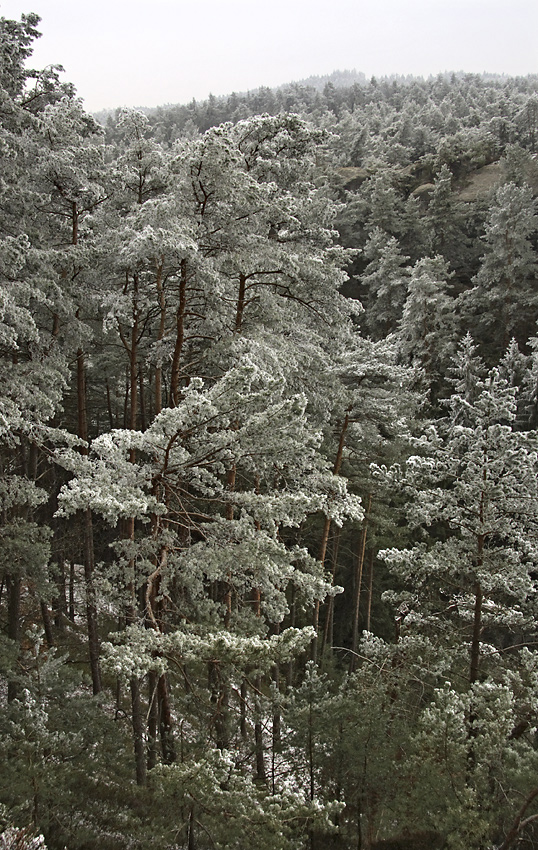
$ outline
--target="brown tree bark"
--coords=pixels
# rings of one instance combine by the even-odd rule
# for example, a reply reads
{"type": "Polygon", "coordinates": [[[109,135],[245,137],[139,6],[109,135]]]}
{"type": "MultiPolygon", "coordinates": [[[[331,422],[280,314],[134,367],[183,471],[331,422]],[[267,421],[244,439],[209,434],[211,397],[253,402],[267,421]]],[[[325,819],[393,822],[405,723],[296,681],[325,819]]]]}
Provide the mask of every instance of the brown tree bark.
{"type": "Polygon", "coordinates": [[[132,677],[130,681],[131,700],[132,710],[132,719],[134,750],[136,773],[136,781],[137,785],[142,786],[146,785],[147,777],[146,749],[144,735],[144,721],[140,690],[140,683],[137,677],[132,677]]]}
{"type": "Polygon", "coordinates": [[[530,805],[538,796],[538,788],[534,788],[526,798],[504,840],[497,850],[509,850],[523,830],[532,823],[538,821],[538,814],[531,815],[525,818],[523,818],[530,805]]]}
{"type": "MultiPolygon", "coordinates": [[[[7,576],[6,580],[7,588],[7,611],[8,615],[7,636],[18,646],[20,641],[21,609],[21,580],[20,576],[7,576]]],[[[12,702],[16,698],[18,691],[17,683],[11,677],[8,682],[8,692],[7,696],[8,702],[12,702]]]]}
{"type": "Polygon", "coordinates": [[[159,719],[159,712],[157,686],[158,680],[157,676],[152,670],[148,675],[148,698],[149,702],[148,719],[148,746],[147,767],[148,771],[155,767],[157,763],[157,757],[158,747],[157,743],[159,719]]]}
{"type": "Polygon", "coordinates": [[[51,616],[47,605],[42,599],[40,602],[40,606],[43,624],[45,636],[47,643],[48,648],[54,647],[54,637],[53,633],[51,616]]]}
{"type": "MultiPolygon", "coordinates": [[[[478,681],[480,658],[480,641],[482,629],[482,616],[483,594],[482,588],[480,582],[476,580],[474,586],[475,603],[474,607],[470,657],[469,681],[471,685],[478,681]]],[[[480,535],[478,539],[478,563],[481,567],[483,560],[484,540],[484,536],[480,535]]]]}
{"type": "Polygon", "coordinates": [[[247,722],[247,705],[248,687],[246,678],[243,677],[240,688],[240,730],[241,736],[245,741],[248,735],[247,722]]]}
{"type": "MultiPolygon", "coordinates": [[[[272,720],[272,741],[271,764],[271,785],[272,793],[276,794],[276,756],[282,751],[281,714],[278,705],[273,707],[272,720]]],[[[279,664],[273,666],[272,674],[274,689],[278,693],[280,686],[280,673],[279,664]]]]}
{"type": "MultiPolygon", "coordinates": [[[[120,326],[119,329],[120,338],[128,354],[129,359],[128,370],[129,426],[131,430],[136,430],[138,409],[138,347],[139,325],[138,290],[138,274],[134,272],[132,278],[132,322],[129,343],[120,326]]],[[[131,709],[136,777],[137,785],[144,786],[147,781],[147,759],[145,735],[145,720],[142,707],[140,680],[134,676],[130,679],[131,709]]],[[[136,584],[133,578],[129,588],[131,601],[128,607],[126,619],[128,623],[136,623],[138,616],[138,605],[136,584]]],[[[135,537],[135,518],[131,517],[125,521],[124,537],[134,543],[135,537]]],[[[129,455],[130,462],[134,463],[136,459],[136,450],[131,449],[129,455]]],[[[128,271],[126,274],[124,291],[128,292],[130,283],[128,271]]],[[[135,574],[135,564],[131,561],[131,575],[135,574]]]]}
{"type": "MultiPolygon", "coordinates": [[[[340,470],[343,457],[343,451],[349,423],[349,410],[346,414],[341,428],[337,452],[333,468],[333,474],[338,475],[340,470]]],[[[311,643],[310,652],[310,657],[312,661],[317,662],[318,650],[318,637],[320,604],[320,600],[317,600],[314,607],[313,619],[312,624],[315,630],[316,634],[311,643]]],[[[318,557],[318,559],[324,566],[331,525],[331,519],[326,517],[324,523],[318,557]]]]}
{"type": "MultiPolygon", "coordinates": [[[[94,695],[98,694],[102,688],[100,665],[100,650],[95,589],[94,584],[94,566],[93,523],[91,509],[87,508],[83,513],[83,554],[86,600],[86,612],[89,656],[93,691],[94,695]]],[[[80,347],[77,351],[77,397],[78,435],[83,441],[88,441],[87,393],[84,351],[80,347]]],[[[76,246],[78,242],[78,234],[79,214],[77,203],[72,201],[72,245],[76,246]]],[[[87,454],[89,449],[83,448],[82,453],[87,454]]],[[[79,317],[79,309],[75,315],[79,317]]]]}
{"type": "MultiPolygon", "coordinates": [[[[159,326],[157,334],[157,344],[162,343],[165,334],[166,320],[166,304],[163,283],[163,262],[161,259],[156,266],[156,285],[159,304],[159,326]]],[[[160,360],[155,368],[155,414],[158,415],[162,409],[162,366],[160,360]]]]}
{"type": "Polygon", "coordinates": [[[264,751],[262,717],[260,693],[261,689],[261,678],[257,676],[255,684],[256,691],[254,708],[255,720],[254,726],[255,746],[256,768],[256,777],[259,782],[266,783],[266,773],[264,751]]]}
{"type": "Polygon", "coordinates": [[[372,598],[373,590],[374,556],[374,552],[373,549],[370,553],[369,565],[368,582],[368,598],[366,618],[366,631],[370,632],[371,620],[372,598]]]}
{"type": "Polygon", "coordinates": [[[164,674],[159,677],[158,684],[159,710],[159,720],[162,756],[164,764],[172,764],[176,759],[176,753],[173,729],[173,723],[168,679],[167,675],[164,674]]]}
{"type": "Polygon", "coordinates": [[[350,663],[350,673],[354,672],[356,664],[356,656],[358,648],[359,636],[359,630],[360,604],[362,580],[369,518],[371,509],[372,495],[369,493],[367,510],[360,540],[360,546],[357,561],[357,566],[355,574],[354,591],[353,617],[352,640],[350,663]]]}
{"type": "Polygon", "coordinates": [[[185,317],[187,301],[187,262],[184,258],[180,264],[180,278],[178,307],[176,313],[176,338],[172,360],[170,386],[170,407],[176,407],[179,401],[180,361],[184,343],[185,335],[185,317]]]}
{"type": "Polygon", "coordinates": [[[239,280],[239,289],[236,309],[235,326],[235,333],[239,334],[241,331],[245,306],[246,284],[247,276],[241,273],[239,280]]]}
{"type": "Polygon", "coordinates": [[[220,665],[218,661],[210,661],[208,667],[208,683],[210,691],[210,697],[213,708],[213,713],[211,722],[215,732],[215,740],[217,748],[221,750],[228,749],[230,741],[229,724],[229,687],[227,682],[223,678],[221,671],[220,665]]]}
{"type": "MultiPolygon", "coordinates": [[[[93,691],[94,695],[98,694],[102,688],[100,665],[100,648],[95,588],[94,583],[94,569],[93,522],[91,508],[81,511],[83,544],[83,557],[86,599],[86,614],[88,641],[88,647],[93,691]]],[[[78,436],[88,442],[87,400],[84,352],[79,348],[77,352],[77,398],[78,420],[78,436]]],[[[87,446],[80,449],[84,455],[88,453],[87,446]]]]}
{"type": "MultiPolygon", "coordinates": [[[[470,653],[469,681],[471,686],[478,681],[480,662],[480,641],[482,630],[483,589],[478,578],[474,582],[474,592],[475,598],[470,653]]],[[[468,725],[469,748],[468,755],[469,777],[471,779],[476,763],[476,755],[475,740],[477,736],[477,730],[475,724],[477,717],[473,698],[472,698],[469,712],[468,725]]],[[[481,567],[483,563],[483,556],[485,540],[484,535],[479,535],[477,542],[477,566],[481,567]]]]}
{"type": "MultiPolygon", "coordinates": [[[[330,596],[327,603],[321,651],[322,657],[326,647],[332,648],[333,643],[333,631],[334,609],[334,596],[330,596]]],[[[337,567],[339,546],[340,542],[341,529],[337,528],[334,536],[331,559],[331,582],[334,586],[334,581],[337,567]]]]}
{"type": "Polygon", "coordinates": [[[72,558],[70,562],[69,581],[69,618],[71,622],[75,622],[75,614],[76,616],[75,607],[75,564],[72,558]]]}

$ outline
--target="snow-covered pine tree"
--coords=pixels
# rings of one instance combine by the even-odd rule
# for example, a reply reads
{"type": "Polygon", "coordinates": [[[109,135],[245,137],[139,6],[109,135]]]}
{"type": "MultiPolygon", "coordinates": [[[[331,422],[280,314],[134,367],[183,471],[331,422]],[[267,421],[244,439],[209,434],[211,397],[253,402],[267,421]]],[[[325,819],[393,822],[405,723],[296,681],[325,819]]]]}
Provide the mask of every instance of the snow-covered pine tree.
{"type": "Polygon", "coordinates": [[[513,336],[522,345],[533,334],[538,311],[535,287],[537,267],[532,240],[536,232],[536,206],[531,189],[526,185],[519,186],[509,182],[500,187],[496,192],[487,218],[484,236],[485,248],[479,271],[473,280],[473,288],[461,296],[461,304],[467,322],[476,321],[480,330],[484,352],[491,361],[499,356],[513,336]]]}
{"type": "Polygon", "coordinates": [[[374,339],[382,339],[396,330],[401,319],[403,308],[406,299],[409,274],[405,264],[410,258],[402,255],[397,239],[377,227],[370,233],[369,239],[364,249],[364,255],[369,261],[361,278],[361,285],[368,287],[365,301],[366,321],[368,329],[374,339]]]}
{"type": "Polygon", "coordinates": [[[401,487],[408,497],[407,520],[416,533],[417,543],[408,549],[386,549],[381,555],[404,589],[387,593],[398,611],[399,639],[413,664],[430,657],[420,674],[428,685],[429,696],[418,722],[421,731],[417,740],[430,767],[428,775],[442,786],[449,776],[454,788],[437,814],[437,828],[456,830],[453,847],[481,847],[496,840],[514,819],[522,798],[534,793],[529,771],[535,760],[529,710],[535,699],[534,684],[538,662],[533,646],[538,551],[535,544],[538,522],[537,433],[514,431],[516,391],[496,369],[486,373],[469,336],[458,350],[453,376],[453,393],[448,402],[448,416],[431,426],[416,443],[417,454],[409,458],[404,468],[392,470],[392,485],[401,487]],[[433,764],[443,747],[446,751],[437,770],[433,764]]]}

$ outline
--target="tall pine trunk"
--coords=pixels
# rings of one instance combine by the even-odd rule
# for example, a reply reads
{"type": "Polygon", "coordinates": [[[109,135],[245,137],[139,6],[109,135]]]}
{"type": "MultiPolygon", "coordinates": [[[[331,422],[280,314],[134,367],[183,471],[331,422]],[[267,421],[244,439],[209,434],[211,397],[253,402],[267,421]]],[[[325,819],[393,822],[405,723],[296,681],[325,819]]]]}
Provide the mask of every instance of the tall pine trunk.
{"type": "MultiPolygon", "coordinates": [[[[88,647],[93,691],[94,695],[98,694],[102,688],[100,665],[100,649],[96,600],[96,595],[94,583],[94,565],[93,523],[91,508],[86,508],[81,514],[82,523],[83,557],[86,603],[86,614],[88,641],[88,647]]],[[[77,350],[77,397],[78,419],[78,436],[87,443],[88,439],[87,406],[87,398],[84,354],[81,348],[77,350]]],[[[83,454],[89,453],[86,445],[81,450],[83,454]]]]}
{"type": "MultiPolygon", "coordinates": [[[[347,411],[341,428],[338,447],[333,469],[333,474],[338,476],[342,463],[344,446],[349,423],[349,413],[347,411]]],[[[320,606],[320,601],[317,600],[314,607],[313,620],[312,624],[316,633],[311,643],[310,652],[310,657],[312,661],[317,662],[318,652],[318,637],[320,606]]],[[[325,517],[320,545],[318,559],[324,567],[331,525],[331,518],[325,517]]]]}
{"type": "Polygon", "coordinates": [[[350,666],[349,672],[353,673],[355,669],[359,639],[359,626],[360,608],[361,590],[368,528],[372,499],[372,495],[369,493],[367,511],[361,535],[355,575],[354,586],[353,621],[350,666]]]}

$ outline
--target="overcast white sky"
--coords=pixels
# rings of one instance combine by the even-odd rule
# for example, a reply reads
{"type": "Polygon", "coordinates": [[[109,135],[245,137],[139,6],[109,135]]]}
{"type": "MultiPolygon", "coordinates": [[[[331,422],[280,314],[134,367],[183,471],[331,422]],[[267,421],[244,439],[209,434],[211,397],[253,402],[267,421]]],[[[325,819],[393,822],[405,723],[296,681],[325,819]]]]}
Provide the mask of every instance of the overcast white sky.
{"type": "Polygon", "coordinates": [[[120,106],[153,106],[166,103],[185,103],[192,99],[252,89],[262,85],[273,86],[318,74],[354,68],[368,76],[394,73],[428,75],[447,70],[518,74],[538,73],[538,0],[189,0],[70,0],[0,0],[0,16],[18,19],[23,11],[40,14],[42,36],[35,45],[32,67],[40,68],[53,62],[65,66],[64,79],[74,83],[88,110],[120,106]]]}

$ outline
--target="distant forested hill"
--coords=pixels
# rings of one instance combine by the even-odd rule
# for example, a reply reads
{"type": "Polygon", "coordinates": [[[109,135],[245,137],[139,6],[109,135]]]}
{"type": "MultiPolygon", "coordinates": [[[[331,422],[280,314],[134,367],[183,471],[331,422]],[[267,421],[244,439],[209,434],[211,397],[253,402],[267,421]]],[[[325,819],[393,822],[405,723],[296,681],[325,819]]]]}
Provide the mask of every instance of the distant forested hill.
{"type": "MultiPolygon", "coordinates": [[[[361,298],[366,309],[361,322],[376,337],[387,332],[399,319],[397,311],[378,326],[379,298],[371,271],[378,261],[380,233],[397,241],[404,269],[433,252],[447,261],[447,285],[452,294],[461,297],[458,306],[464,329],[473,328],[481,343],[483,355],[495,358],[510,333],[524,345],[537,318],[534,309],[510,320],[510,329],[492,340],[490,324],[481,322],[482,332],[476,327],[469,300],[463,298],[479,270],[487,224],[495,191],[510,181],[520,188],[524,183],[533,198],[538,192],[538,75],[518,78],[456,73],[425,79],[406,76],[366,80],[363,74],[341,71],[324,78],[314,78],[273,89],[267,88],[183,105],[167,106],[146,111],[152,137],[166,148],[182,137],[192,138],[221,123],[235,123],[257,115],[297,114],[314,127],[331,134],[318,159],[319,170],[332,185],[333,195],[345,204],[336,221],[344,246],[361,250],[349,267],[352,281],[344,291],[361,298]]],[[[118,112],[106,119],[106,136],[112,143],[117,137],[118,112]]]]}
{"type": "MultiPolygon", "coordinates": [[[[501,147],[510,143],[522,143],[525,147],[536,135],[536,115],[532,119],[533,99],[537,96],[538,75],[517,78],[459,73],[443,74],[426,80],[409,75],[367,80],[362,73],[344,71],[321,77],[313,77],[276,88],[262,87],[252,92],[231,94],[182,105],[170,105],[144,110],[160,139],[169,143],[184,132],[201,131],[227,121],[235,122],[252,115],[264,113],[293,112],[320,124],[330,120],[336,132],[347,129],[346,136],[361,127],[365,139],[371,137],[371,144],[342,151],[342,165],[358,165],[370,155],[380,156],[379,139],[384,139],[392,145],[389,161],[414,161],[422,155],[435,152],[441,138],[471,128],[489,131],[501,147]],[[412,131],[409,125],[410,119],[414,124],[412,131]]],[[[112,112],[97,115],[108,127],[112,133],[116,121],[112,112]]]]}

